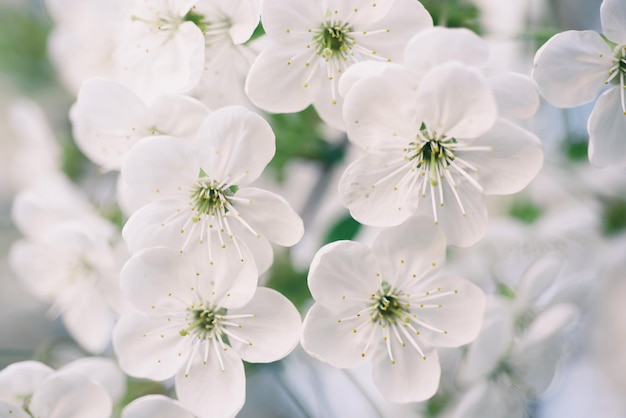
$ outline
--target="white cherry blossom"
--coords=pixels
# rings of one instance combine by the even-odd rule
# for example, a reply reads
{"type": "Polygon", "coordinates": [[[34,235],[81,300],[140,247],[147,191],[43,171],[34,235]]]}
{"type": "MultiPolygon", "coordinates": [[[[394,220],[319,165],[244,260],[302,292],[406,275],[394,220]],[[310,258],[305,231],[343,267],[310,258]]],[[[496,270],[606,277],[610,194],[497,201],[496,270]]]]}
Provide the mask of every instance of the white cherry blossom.
{"type": "MultiPolygon", "coordinates": [[[[272,261],[272,252],[269,242],[284,246],[291,246],[298,242],[303,234],[302,220],[282,197],[261,189],[247,186],[259,177],[275,151],[274,135],[268,123],[258,115],[242,107],[233,106],[219,109],[208,116],[201,127],[196,141],[191,145],[170,137],[147,138],[137,144],[130,152],[122,169],[122,177],[134,191],[151,202],[133,214],[123,228],[124,238],[133,252],[146,247],[162,246],[184,251],[200,246],[210,249],[212,241],[219,241],[222,246],[235,245],[239,251],[240,239],[251,250],[260,272],[266,271],[272,261]]],[[[214,262],[214,256],[209,253],[209,258],[214,262]]]]}
{"type": "Polygon", "coordinates": [[[342,201],[356,220],[367,225],[380,226],[398,225],[414,214],[429,216],[444,230],[449,244],[469,247],[484,235],[487,218],[484,194],[512,194],[525,187],[537,174],[543,162],[543,154],[540,142],[533,134],[497,116],[497,104],[492,90],[479,71],[457,62],[451,62],[435,67],[420,80],[420,87],[415,89],[410,72],[398,68],[359,80],[349,89],[344,108],[349,139],[368,153],[347,168],[340,182],[339,190],[342,201]]]}
{"type": "Polygon", "coordinates": [[[434,275],[444,263],[446,246],[443,234],[427,219],[416,217],[399,226],[384,230],[374,242],[372,248],[356,242],[340,241],[325,246],[317,253],[311,265],[308,280],[309,287],[316,302],[309,311],[304,321],[301,343],[304,349],[314,357],[335,367],[351,368],[371,359],[374,384],[384,397],[393,402],[417,402],[430,398],[437,391],[441,371],[436,347],[456,347],[472,341],[480,329],[485,303],[484,292],[464,278],[434,275]]]}
{"type": "Polygon", "coordinates": [[[294,0],[263,0],[261,4],[261,18],[265,31],[273,43],[259,55],[252,67],[246,81],[246,92],[254,104],[267,111],[280,113],[301,111],[312,103],[324,121],[339,129],[345,130],[342,115],[342,99],[338,92],[338,83],[343,72],[354,63],[364,60],[374,60],[386,62],[402,60],[404,47],[411,36],[421,30],[432,26],[432,18],[418,1],[408,0],[387,0],[374,2],[362,0],[317,0],[304,3],[294,0]]]}
{"type": "Polygon", "coordinates": [[[544,98],[556,107],[573,107],[592,101],[601,93],[588,120],[589,144],[589,159],[593,165],[601,167],[612,165],[622,167],[626,166],[626,142],[622,133],[626,131],[626,8],[621,0],[604,0],[600,8],[603,36],[594,31],[568,31],[557,34],[545,43],[537,52],[535,57],[533,75],[544,98]]]}
{"type": "MultiPolygon", "coordinates": [[[[150,248],[135,254],[122,271],[121,280],[123,289],[138,311],[121,317],[114,330],[113,343],[122,369],[132,376],[161,380],[175,376],[176,392],[181,404],[196,415],[202,417],[233,416],[243,405],[245,397],[245,378],[242,360],[253,362],[271,362],[286,356],[297,344],[300,327],[300,315],[290,301],[274,290],[256,287],[257,279],[256,270],[251,262],[241,262],[232,255],[220,254],[220,262],[210,264],[204,250],[194,254],[180,254],[176,251],[164,248],[150,248]]],[[[234,252],[233,247],[222,248],[215,245],[214,252],[234,252]]]]}

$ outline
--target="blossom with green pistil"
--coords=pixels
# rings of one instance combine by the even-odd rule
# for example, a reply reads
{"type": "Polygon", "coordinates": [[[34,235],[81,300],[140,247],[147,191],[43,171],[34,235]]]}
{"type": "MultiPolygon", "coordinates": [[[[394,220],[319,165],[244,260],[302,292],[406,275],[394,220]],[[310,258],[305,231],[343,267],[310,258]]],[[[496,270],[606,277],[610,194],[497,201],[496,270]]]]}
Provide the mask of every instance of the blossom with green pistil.
{"type": "Polygon", "coordinates": [[[232,106],[222,108],[210,114],[201,125],[196,140],[190,144],[171,137],[161,136],[143,139],[130,150],[122,168],[122,178],[137,197],[149,203],[134,213],[124,226],[123,235],[131,250],[135,252],[143,248],[161,246],[174,249],[182,253],[194,250],[199,247],[207,251],[211,263],[219,262],[220,257],[213,249],[234,246],[238,261],[245,261],[246,255],[252,255],[260,273],[270,266],[273,257],[270,242],[289,247],[299,241],[303,233],[303,226],[300,218],[284,199],[273,193],[249,186],[261,173],[275,153],[275,138],[269,124],[258,115],[242,107],[232,106]]]}
{"type": "Polygon", "coordinates": [[[267,111],[281,113],[300,111],[312,104],[324,121],[339,129],[345,130],[342,108],[342,98],[339,92],[338,83],[344,72],[355,63],[363,61],[390,62],[402,62],[404,47],[410,38],[421,30],[432,26],[432,18],[419,2],[411,0],[388,0],[375,2],[360,0],[347,2],[318,0],[304,2],[293,0],[261,1],[261,17],[267,36],[274,42],[260,54],[251,67],[246,83],[246,92],[254,104],[267,111]]]}
{"type": "Polygon", "coordinates": [[[494,94],[487,81],[477,70],[457,62],[452,62],[433,67],[421,80],[419,88],[413,88],[410,69],[397,68],[357,81],[348,91],[344,107],[349,140],[367,153],[348,167],[340,181],[339,190],[342,201],[356,221],[373,226],[391,226],[400,224],[415,214],[427,216],[443,229],[449,243],[458,246],[469,246],[478,241],[484,233],[488,221],[484,194],[508,194],[517,192],[528,184],[538,172],[543,162],[543,154],[540,142],[533,134],[497,116],[498,110],[494,94]]]}
{"type": "Polygon", "coordinates": [[[444,263],[446,243],[443,235],[428,219],[415,217],[400,226],[387,229],[376,238],[371,249],[360,243],[349,241],[339,241],[325,246],[314,256],[308,278],[308,284],[315,301],[305,318],[301,344],[310,355],[335,367],[348,369],[371,359],[374,384],[384,397],[393,402],[416,402],[426,400],[435,394],[439,383],[440,367],[436,347],[456,347],[470,342],[477,334],[481,326],[485,302],[484,292],[467,280],[458,277],[434,275],[444,263]]]}
{"type": "Polygon", "coordinates": [[[113,345],[122,370],[135,377],[163,380],[175,377],[176,393],[181,405],[198,416],[206,416],[206,410],[217,416],[234,416],[245,402],[245,374],[242,360],[250,362],[273,362],[285,356],[297,345],[301,321],[299,313],[289,300],[276,291],[258,286],[256,269],[251,261],[240,262],[235,255],[235,249],[229,246],[225,250],[214,247],[214,251],[224,251],[221,262],[210,265],[206,252],[199,249],[192,253],[180,255],[177,251],[165,248],[151,248],[138,252],[125,265],[120,278],[123,290],[137,310],[122,316],[113,331],[113,345]]]}

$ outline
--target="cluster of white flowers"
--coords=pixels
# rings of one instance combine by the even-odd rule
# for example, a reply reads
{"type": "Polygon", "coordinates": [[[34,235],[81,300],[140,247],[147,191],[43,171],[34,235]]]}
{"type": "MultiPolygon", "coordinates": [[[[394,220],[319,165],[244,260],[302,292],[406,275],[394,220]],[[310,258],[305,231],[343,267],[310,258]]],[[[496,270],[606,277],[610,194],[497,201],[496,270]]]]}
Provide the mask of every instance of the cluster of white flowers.
{"type": "MultiPolygon", "coordinates": [[[[541,140],[523,124],[540,110],[540,93],[552,104],[565,107],[590,102],[606,84],[589,119],[589,158],[594,165],[626,166],[626,3],[622,0],[604,0],[601,11],[604,34],[573,31],[556,35],[537,52],[532,76],[490,68],[490,45],[469,29],[435,26],[427,9],[418,0],[89,0],[45,0],[54,25],[48,39],[48,52],[62,82],[76,97],[68,115],[75,143],[100,175],[112,178],[109,189],[85,192],[64,173],[58,145],[35,104],[23,101],[14,106],[11,119],[22,145],[14,154],[12,221],[24,237],[13,242],[8,257],[11,267],[30,294],[47,304],[51,319],[60,317],[66,331],[82,350],[102,357],[81,359],[55,370],[35,360],[11,364],[0,372],[0,417],[110,417],[233,417],[246,403],[246,363],[270,363],[283,359],[299,345],[310,357],[340,370],[365,366],[380,402],[411,404],[445,398],[445,406],[438,413],[413,405],[409,416],[448,417],[525,417],[528,405],[549,387],[564,350],[562,343],[579,313],[578,302],[554,289],[566,251],[538,258],[523,251],[525,272],[512,279],[477,277],[475,270],[495,272],[507,237],[493,235],[487,209],[489,195],[513,195],[525,189],[543,168],[544,152],[541,140]],[[263,281],[273,272],[275,256],[298,244],[310,226],[283,196],[268,190],[267,168],[277,152],[276,132],[268,121],[272,114],[301,112],[311,105],[327,128],[344,135],[349,157],[339,176],[334,198],[364,231],[376,231],[376,237],[318,243],[308,270],[309,304],[298,305],[263,281]],[[159,382],[169,396],[158,393],[124,398],[127,376],[159,382]],[[466,251],[481,245],[494,246],[478,258],[466,251]],[[448,254],[456,255],[448,271],[443,269],[448,254]]],[[[551,239],[545,227],[536,233],[546,244],[551,239]]],[[[524,245],[530,239],[515,232],[512,240],[524,245]]]]}

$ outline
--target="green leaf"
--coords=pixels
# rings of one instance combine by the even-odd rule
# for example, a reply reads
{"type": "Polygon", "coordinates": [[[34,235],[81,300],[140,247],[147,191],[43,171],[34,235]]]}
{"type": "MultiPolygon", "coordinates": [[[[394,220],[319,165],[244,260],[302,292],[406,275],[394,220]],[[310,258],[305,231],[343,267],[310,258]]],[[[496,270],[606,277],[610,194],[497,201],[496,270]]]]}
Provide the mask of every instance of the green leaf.
{"type": "Polygon", "coordinates": [[[450,27],[464,27],[480,34],[480,26],[479,21],[480,13],[478,8],[473,4],[466,0],[422,0],[422,3],[431,15],[436,25],[450,27]]]}
{"type": "Polygon", "coordinates": [[[348,214],[338,220],[329,230],[324,240],[324,244],[329,243],[336,241],[343,240],[350,240],[354,238],[360,229],[361,224],[356,221],[348,214]]]}
{"type": "Polygon", "coordinates": [[[25,7],[12,7],[5,5],[0,5],[0,71],[8,75],[24,92],[31,92],[46,87],[55,82],[55,76],[54,71],[47,57],[47,37],[51,27],[50,23],[43,15],[39,15],[25,7]]]}
{"type": "Polygon", "coordinates": [[[602,220],[602,231],[604,234],[609,236],[618,234],[626,230],[626,200],[620,199],[614,199],[608,200],[608,199],[604,201],[602,220]]]}
{"type": "Polygon", "coordinates": [[[292,264],[287,253],[275,254],[275,259],[270,272],[270,277],[267,283],[267,287],[273,288],[281,293],[289,299],[300,310],[306,306],[311,297],[307,282],[307,271],[297,271],[292,264]]]}
{"type": "Polygon", "coordinates": [[[513,203],[509,210],[509,215],[527,224],[531,224],[537,220],[543,213],[543,209],[530,201],[522,201],[518,200],[513,203]]]}
{"type": "Polygon", "coordinates": [[[276,171],[279,182],[284,178],[284,169],[289,162],[295,159],[301,159],[331,163],[343,157],[343,152],[338,154],[335,145],[324,140],[321,131],[321,122],[314,108],[310,107],[300,112],[287,114],[275,114],[270,116],[270,123],[276,135],[276,153],[269,165],[276,171]]]}

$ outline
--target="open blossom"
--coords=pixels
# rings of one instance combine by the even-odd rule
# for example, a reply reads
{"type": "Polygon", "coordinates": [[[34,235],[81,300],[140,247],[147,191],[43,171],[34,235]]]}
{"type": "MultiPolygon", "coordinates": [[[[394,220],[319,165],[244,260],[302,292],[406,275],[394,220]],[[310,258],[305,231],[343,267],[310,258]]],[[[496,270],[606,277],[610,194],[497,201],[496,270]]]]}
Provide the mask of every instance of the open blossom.
{"type": "Polygon", "coordinates": [[[113,401],[118,402],[121,397],[111,398],[122,393],[125,388],[125,378],[111,360],[102,358],[84,358],[73,362],[56,371],[38,361],[24,361],[11,364],[0,372],[0,415],[4,418],[26,418],[33,417],[60,418],[80,418],[84,417],[107,418],[111,416],[113,401]]]}
{"type": "Polygon", "coordinates": [[[360,80],[349,89],[344,108],[349,139],[368,153],[347,168],[340,182],[339,191],[343,203],[358,222],[376,226],[398,225],[414,214],[428,216],[444,230],[449,244],[460,246],[471,246],[483,236],[487,220],[484,194],[510,194],[521,190],[536,176],[544,160],[540,142],[533,134],[497,116],[497,104],[492,90],[479,72],[458,62],[450,62],[435,67],[420,80],[419,88],[414,89],[411,72],[398,69],[360,80]]]}
{"type": "Polygon", "coordinates": [[[324,121],[339,129],[345,129],[342,117],[342,101],[337,86],[343,72],[354,63],[364,60],[401,61],[406,43],[411,36],[422,29],[432,26],[432,19],[419,2],[414,0],[389,0],[373,2],[369,1],[317,0],[304,3],[296,0],[272,0],[261,2],[261,17],[265,31],[273,44],[260,54],[250,70],[246,85],[246,91],[252,102],[263,109],[272,112],[297,112],[313,104],[324,121]]]}
{"type": "Polygon", "coordinates": [[[485,302],[484,292],[464,278],[435,275],[445,261],[445,238],[433,224],[424,218],[416,217],[397,227],[389,228],[381,233],[371,248],[357,242],[339,241],[322,247],[312,262],[308,280],[309,287],[316,302],[305,317],[301,342],[305,350],[314,357],[340,368],[352,367],[372,359],[374,383],[384,397],[393,402],[417,402],[430,398],[437,391],[441,371],[436,347],[455,347],[471,342],[480,329],[485,302]]]}
{"type": "Polygon", "coordinates": [[[87,80],[81,87],[76,102],[69,112],[75,140],[80,149],[95,163],[100,165],[106,170],[119,170],[127,153],[141,138],[158,135],[168,135],[190,142],[194,139],[202,122],[210,112],[208,108],[196,100],[187,96],[170,94],[160,96],[148,104],[126,87],[112,80],[95,78],[87,80]]]}
{"type": "Polygon", "coordinates": [[[573,107],[592,101],[601,92],[588,121],[589,143],[589,159],[592,164],[601,167],[612,165],[626,167],[626,142],[623,134],[626,130],[626,9],[622,0],[604,0],[600,9],[603,35],[590,31],[568,31],[555,35],[540,48],[535,57],[533,75],[544,98],[553,105],[560,107],[573,107]],[[609,88],[602,92],[608,84],[609,88]]]}
{"type": "MultiPolygon", "coordinates": [[[[180,254],[176,251],[164,248],[150,248],[135,254],[123,269],[121,279],[123,290],[139,311],[122,316],[114,329],[113,342],[122,370],[133,376],[161,380],[175,376],[176,393],[183,406],[199,417],[233,416],[243,405],[245,397],[245,377],[242,360],[253,362],[273,362],[285,356],[296,346],[300,329],[300,316],[291,302],[273,289],[256,288],[257,281],[256,270],[250,261],[241,262],[232,255],[220,254],[220,263],[209,264],[205,252],[199,251],[194,254],[180,254]]],[[[216,245],[213,252],[234,252],[233,247],[222,248],[216,245]]]]}
{"type": "MultiPolygon", "coordinates": [[[[260,272],[266,271],[272,261],[272,250],[269,242],[289,247],[299,241],[303,233],[302,220],[282,197],[264,190],[247,186],[259,177],[275,153],[274,135],[268,123],[258,115],[241,107],[233,106],[219,109],[209,115],[200,128],[197,139],[192,145],[170,137],[158,137],[143,139],[131,150],[122,169],[123,180],[136,192],[152,202],[133,213],[123,229],[124,238],[133,252],[146,247],[163,246],[184,252],[199,246],[211,249],[211,241],[218,241],[223,246],[233,245],[239,249],[240,241],[251,250],[260,272]]],[[[208,254],[213,262],[214,255],[208,254]]]]}

